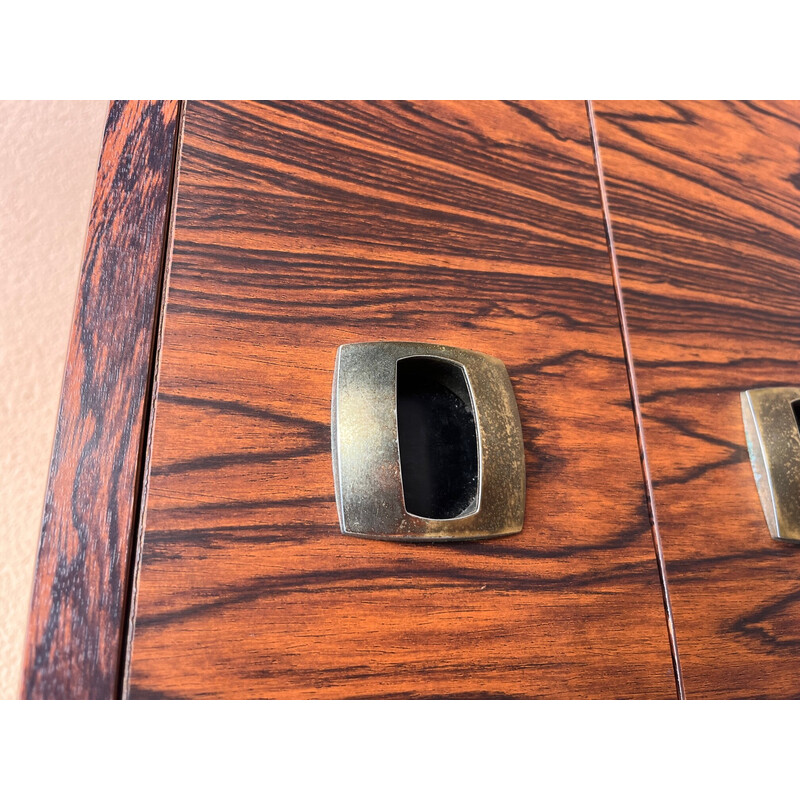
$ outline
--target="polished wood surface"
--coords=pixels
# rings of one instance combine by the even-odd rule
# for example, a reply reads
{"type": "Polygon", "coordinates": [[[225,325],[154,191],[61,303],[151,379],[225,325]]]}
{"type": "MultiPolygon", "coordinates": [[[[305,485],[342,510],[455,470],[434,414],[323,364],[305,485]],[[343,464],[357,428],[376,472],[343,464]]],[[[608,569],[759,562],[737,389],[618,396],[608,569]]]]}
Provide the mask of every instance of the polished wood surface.
{"type": "Polygon", "coordinates": [[[594,105],[644,424],[686,690],[688,697],[794,697],[800,693],[800,548],[770,540],[748,459],[739,398],[740,390],[763,386],[800,384],[800,298],[796,292],[800,246],[800,111],[799,103],[600,103],[594,105]]]}
{"type": "Polygon", "coordinates": [[[118,694],[124,621],[127,605],[129,555],[138,506],[142,439],[150,384],[155,320],[161,278],[175,146],[178,104],[174,102],[113,102],[105,131],[68,353],[45,505],[26,650],[23,696],[30,698],[111,698],[118,694]]]}
{"type": "Polygon", "coordinates": [[[582,103],[189,104],[187,108],[160,363],[131,656],[126,687],[130,697],[675,697],[675,683],[643,486],[586,113],[582,103]],[[340,534],[334,501],[329,432],[331,386],[336,346],[348,342],[392,339],[433,342],[479,350],[504,360],[517,396],[526,444],[528,486],[525,531],[484,544],[416,545],[353,539],[340,534]]]}

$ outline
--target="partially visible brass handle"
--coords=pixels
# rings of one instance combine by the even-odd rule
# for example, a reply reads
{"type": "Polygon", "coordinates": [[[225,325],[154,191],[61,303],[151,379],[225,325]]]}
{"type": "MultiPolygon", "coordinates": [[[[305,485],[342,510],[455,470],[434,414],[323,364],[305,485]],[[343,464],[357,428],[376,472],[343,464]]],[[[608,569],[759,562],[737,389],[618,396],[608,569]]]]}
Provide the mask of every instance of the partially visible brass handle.
{"type": "Polygon", "coordinates": [[[769,530],[773,539],[800,543],[800,387],[771,387],[741,392],[742,410],[749,454],[760,499],[769,530]]]}

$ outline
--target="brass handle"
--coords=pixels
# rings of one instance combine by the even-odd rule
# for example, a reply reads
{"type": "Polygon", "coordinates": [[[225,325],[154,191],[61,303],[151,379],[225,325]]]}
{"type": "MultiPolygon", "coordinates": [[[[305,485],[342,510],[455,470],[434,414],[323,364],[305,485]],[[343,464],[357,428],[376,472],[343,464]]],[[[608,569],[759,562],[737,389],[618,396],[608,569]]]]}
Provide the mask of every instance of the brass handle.
{"type": "Polygon", "coordinates": [[[800,543],[800,426],[800,387],[772,387],[741,392],[742,410],[750,460],[763,510],[771,536],[775,539],[800,543]]]}
{"type": "Polygon", "coordinates": [[[481,539],[519,532],[524,524],[525,470],[521,423],[506,367],[498,359],[469,350],[424,343],[378,342],[342,345],[337,352],[332,395],[331,434],[335,493],[341,529],[346,534],[371,538],[414,541],[481,539]]]}

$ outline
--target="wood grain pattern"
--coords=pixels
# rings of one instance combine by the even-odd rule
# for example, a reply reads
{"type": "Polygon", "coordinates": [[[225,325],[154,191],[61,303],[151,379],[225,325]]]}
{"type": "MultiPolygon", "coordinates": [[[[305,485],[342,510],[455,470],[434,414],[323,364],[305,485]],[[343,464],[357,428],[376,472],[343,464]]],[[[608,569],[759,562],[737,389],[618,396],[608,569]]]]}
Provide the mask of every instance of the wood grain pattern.
{"type": "Polygon", "coordinates": [[[189,104],[186,114],[159,378],[128,690],[133,697],[675,697],[674,677],[648,520],[584,104],[449,103],[189,104]],[[484,351],[505,361],[517,396],[527,449],[528,488],[525,530],[519,535],[484,543],[417,545],[344,538],[338,531],[330,457],[330,398],[335,349],[344,342],[394,339],[428,341],[484,351]]]}
{"type": "Polygon", "coordinates": [[[174,102],[116,102],[109,108],[68,353],[45,505],[28,634],[23,693],[27,698],[112,698],[118,690],[123,619],[126,609],[129,554],[137,510],[144,415],[149,392],[155,315],[159,296],[175,146],[178,104],[174,102]]]}
{"type": "Polygon", "coordinates": [[[800,549],[770,540],[749,466],[738,392],[751,387],[800,384],[800,294],[797,289],[800,242],[800,105],[796,103],[612,103],[595,103],[599,136],[647,441],[687,697],[787,697],[800,695],[800,549]]]}

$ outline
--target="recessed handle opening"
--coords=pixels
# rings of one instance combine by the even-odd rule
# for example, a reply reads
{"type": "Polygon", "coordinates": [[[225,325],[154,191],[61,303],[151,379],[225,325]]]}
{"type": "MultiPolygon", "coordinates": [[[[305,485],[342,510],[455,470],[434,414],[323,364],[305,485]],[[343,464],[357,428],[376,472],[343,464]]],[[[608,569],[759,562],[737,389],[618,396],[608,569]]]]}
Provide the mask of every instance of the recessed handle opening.
{"type": "Polygon", "coordinates": [[[479,501],[479,453],[475,410],[465,370],[461,365],[445,359],[426,356],[412,356],[397,361],[397,428],[405,511],[416,516],[433,519],[451,519],[477,512],[479,501]]]}
{"type": "Polygon", "coordinates": [[[800,432],[800,400],[796,400],[791,403],[792,410],[794,414],[795,422],[798,428],[798,432],[800,432]]]}

